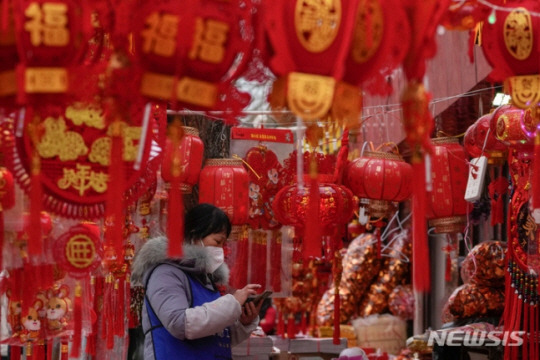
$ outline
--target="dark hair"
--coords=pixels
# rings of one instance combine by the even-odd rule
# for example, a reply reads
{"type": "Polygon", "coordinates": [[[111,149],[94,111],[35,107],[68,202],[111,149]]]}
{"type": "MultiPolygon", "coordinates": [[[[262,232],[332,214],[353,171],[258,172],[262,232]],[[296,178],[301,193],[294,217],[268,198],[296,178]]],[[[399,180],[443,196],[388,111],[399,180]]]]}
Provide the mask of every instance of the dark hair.
{"type": "Polygon", "coordinates": [[[228,238],[231,232],[231,223],[226,213],[222,210],[214,205],[204,203],[197,205],[187,212],[185,216],[184,233],[184,242],[190,242],[193,240],[201,239],[211,234],[218,233],[225,231],[228,238]]]}

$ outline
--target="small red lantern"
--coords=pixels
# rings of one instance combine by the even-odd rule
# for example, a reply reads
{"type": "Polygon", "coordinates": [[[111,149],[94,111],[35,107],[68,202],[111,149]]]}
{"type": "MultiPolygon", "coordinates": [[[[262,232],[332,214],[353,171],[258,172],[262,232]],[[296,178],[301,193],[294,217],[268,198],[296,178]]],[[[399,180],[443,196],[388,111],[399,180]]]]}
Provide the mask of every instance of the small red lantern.
{"type": "Polygon", "coordinates": [[[249,178],[241,160],[226,158],[207,159],[201,172],[199,182],[199,203],[210,203],[220,208],[228,215],[232,225],[235,226],[235,231],[239,230],[238,226],[247,224],[249,200],[248,194],[249,190],[249,178]]]}
{"type": "Polygon", "coordinates": [[[344,184],[351,189],[354,194],[359,197],[374,200],[374,202],[370,201],[370,215],[374,217],[382,217],[388,214],[389,202],[398,202],[406,200],[410,197],[412,190],[412,169],[411,165],[403,161],[402,157],[396,154],[378,151],[366,152],[362,157],[355,159],[349,163],[345,169],[344,184]]]}
{"type": "Polygon", "coordinates": [[[530,109],[521,109],[512,105],[502,105],[495,110],[492,115],[490,126],[491,131],[499,141],[508,146],[522,150],[521,156],[531,156],[534,144],[534,133],[536,121],[530,109]]]}
{"type": "Polygon", "coordinates": [[[468,214],[467,203],[464,197],[468,176],[468,168],[467,157],[463,148],[459,143],[457,138],[448,137],[432,139],[434,146],[431,161],[432,191],[428,193],[427,200],[426,216],[429,220],[430,226],[435,226],[435,233],[450,233],[463,231],[466,221],[466,215],[468,214]]]}
{"type": "Polygon", "coordinates": [[[507,145],[497,139],[495,131],[491,131],[492,114],[487,114],[482,116],[473,124],[466,131],[464,138],[464,147],[466,151],[471,158],[475,158],[484,155],[488,158],[488,163],[500,165],[506,161],[507,153],[507,145]]]}
{"type": "MultiPolygon", "coordinates": [[[[178,147],[180,155],[180,177],[179,182],[182,193],[187,194],[191,193],[193,185],[197,184],[199,180],[199,175],[201,171],[204,149],[204,145],[199,136],[198,130],[192,127],[183,126],[183,136],[178,147]]],[[[164,151],[161,171],[161,175],[164,181],[168,183],[172,183],[173,173],[171,168],[173,165],[171,160],[173,155],[173,141],[167,137],[164,151]]]]}
{"type": "MultiPolygon", "coordinates": [[[[310,190],[309,186],[296,184],[287,186],[283,188],[277,193],[272,205],[277,220],[282,224],[293,226],[302,232],[306,229],[306,224],[310,221],[318,221],[321,226],[323,236],[330,236],[334,235],[338,224],[346,224],[351,218],[354,208],[353,193],[345,187],[328,182],[321,181],[318,186],[319,198],[319,219],[308,219],[308,211],[310,200],[310,190]]],[[[309,252],[320,253],[317,249],[309,249],[309,252]]]]}

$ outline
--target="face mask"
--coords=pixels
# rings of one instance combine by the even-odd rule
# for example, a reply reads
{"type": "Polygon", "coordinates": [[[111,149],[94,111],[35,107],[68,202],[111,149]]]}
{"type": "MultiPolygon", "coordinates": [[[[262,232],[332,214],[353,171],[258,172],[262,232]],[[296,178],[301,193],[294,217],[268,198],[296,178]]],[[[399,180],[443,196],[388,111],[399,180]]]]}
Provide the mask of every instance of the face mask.
{"type": "Polygon", "coordinates": [[[206,246],[205,249],[207,256],[206,271],[211,274],[219,268],[224,262],[224,252],[222,247],[206,246]]]}

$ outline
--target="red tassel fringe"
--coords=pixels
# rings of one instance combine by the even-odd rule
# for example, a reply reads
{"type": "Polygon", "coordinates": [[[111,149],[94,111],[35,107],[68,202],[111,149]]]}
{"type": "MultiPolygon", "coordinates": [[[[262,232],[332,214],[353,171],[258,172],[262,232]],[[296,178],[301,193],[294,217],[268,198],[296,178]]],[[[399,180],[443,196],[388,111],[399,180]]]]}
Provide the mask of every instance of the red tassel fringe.
{"type": "MultiPolygon", "coordinates": [[[[106,218],[108,222],[105,234],[107,245],[114,248],[118,264],[123,258],[123,232],[125,220],[124,221],[123,193],[125,186],[123,152],[123,136],[120,134],[113,134],[112,139],[111,152],[109,170],[109,180],[107,192],[106,213],[106,218]]],[[[119,126],[113,122],[110,127],[119,126]]]]}
{"type": "Polygon", "coordinates": [[[230,282],[231,286],[238,289],[243,288],[247,282],[248,248],[248,243],[247,232],[242,231],[239,236],[238,240],[230,243],[230,246],[236,248],[231,249],[234,255],[234,259],[232,259],[232,264],[230,264],[231,269],[230,282]]]}
{"type": "Polygon", "coordinates": [[[277,334],[283,338],[285,337],[285,328],[284,319],[284,315],[282,311],[279,311],[278,314],[277,333],[277,334]]]}
{"type": "Polygon", "coordinates": [[[20,360],[21,358],[21,347],[17,346],[10,346],[10,360],[20,360]]]}
{"type": "Polygon", "coordinates": [[[416,291],[425,292],[430,292],[429,252],[427,240],[427,232],[425,210],[426,212],[426,194],[425,171],[424,161],[420,160],[413,161],[413,173],[418,175],[416,181],[413,182],[413,203],[412,207],[413,219],[413,286],[416,291]]]}
{"type": "Polygon", "coordinates": [[[531,203],[533,209],[540,209],[540,131],[537,131],[535,139],[534,153],[533,172],[531,182],[532,186],[532,190],[531,203]]]}
{"type": "Polygon", "coordinates": [[[339,287],[335,287],[334,298],[334,311],[333,318],[334,322],[333,339],[333,344],[338,345],[336,344],[340,344],[340,300],[339,287]]]}
{"type": "Polygon", "coordinates": [[[82,333],[82,290],[80,284],[77,283],[75,290],[74,308],[73,313],[74,321],[73,319],[74,328],[73,332],[72,345],[70,355],[72,357],[79,357],[81,351],[82,333]]]}
{"type": "Polygon", "coordinates": [[[267,235],[265,231],[255,231],[252,236],[251,257],[250,255],[251,262],[250,277],[249,282],[261,285],[264,290],[266,287],[266,282],[267,256],[266,258],[267,250],[267,235]]]}
{"type": "Polygon", "coordinates": [[[167,225],[169,242],[168,243],[168,256],[172,258],[181,258],[183,255],[182,247],[184,226],[183,201],[180,186],[180,179],[178,176],[174,176],[171,182],[171,187],[169,195],[168,212],[167,225]]]}
{"type": "Polygon", "coordinates": [[[295,319],[293,314],[289,314],[287,320],[287,337],[290,339],[295,339],[296,329],[295,323],[295,319]]]}
{"type": "Polygon", "coordinates": [[[305,232],[303,246],[303,253],[304,259],[308,259],[310,257],[321,257],[321,230],[319,218],[319,189],[317,177],[312,175],[310,179],[309,192],[309,202],[306,214],[305,227],[305,232]]]}
{"type": "Polygon", "coordinates": [[[41,212],[42,192],[41,177],[39,161],[39,157],[37,153],[33,155],[34,157],[32,167],[31,185],[30,194],[30,207],[29,224],[35,224],[28,227],[28,242],[27,246],[29,255],[39,255],[43,253],[42,238],[42,227],[37,224],[41,224],[41,212]]]}
{"type": "Polygon", "coordinates": [[[281,292],[281,269],[282,265],[281,261],[282,239],[279,231],[276,230],[272,231],[271,248],[271,282],[272,290],[275,292],[281,292]]]}

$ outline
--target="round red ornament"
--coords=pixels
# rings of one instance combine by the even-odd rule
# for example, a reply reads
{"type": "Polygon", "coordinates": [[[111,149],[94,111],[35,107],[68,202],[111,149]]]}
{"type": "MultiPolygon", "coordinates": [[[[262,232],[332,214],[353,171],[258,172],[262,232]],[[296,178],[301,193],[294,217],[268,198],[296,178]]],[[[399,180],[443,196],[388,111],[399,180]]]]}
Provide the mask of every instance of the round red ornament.
{"type": "MultiPolygon", "coordinates": [[[[195,128],[183,126],[183,136],[180,141],[178,148],[180,155],[180,178],[179,180],[182,192],[188,194],[192,192],[192,186],[198,183],[202,165],[204,150],[204,145],[199,136],[199,131],[195,128]]],[[[162,160],[161,175],[164,181],[168,183],[172,182],[173,174],[172,166],[173,158],[173,142],[170,138],[166,138],[165,147],[162,160]]]]}
{"type": "Polygon", "coordinates": [[[88,222],[83,222],[72,227],[57,239],[54,246],[54,259],[70,276],[78,278],[89,276],[91,272],[97,268],[101,261],[102,255],[100,240],[100,231],[99,227],[96,223],[88,222]]]}
{"type": "Polygon", "coordinates": [[[492,115],[490,126],[491,131],[499,141],[506,145],[514,148],[523,150],[523,155],[532,151],[534,143],[534,136],[526,136],[530,132],[534,132],[536,122],[530,109],[521,109],[512,105],[502,105],[495,110],[492,115]]]}
{"type": "Polygon", "coordinates": [[[464,147],[467,153],[472,159],[484,155],[488,158],[488,164],[500,164],[505,163],[508,151],[507,145],[497,139],[495,131],[491,131],[492,114],[487,114],[482,116],[473,124],[466,131],[464,138],[464,147]]]}

